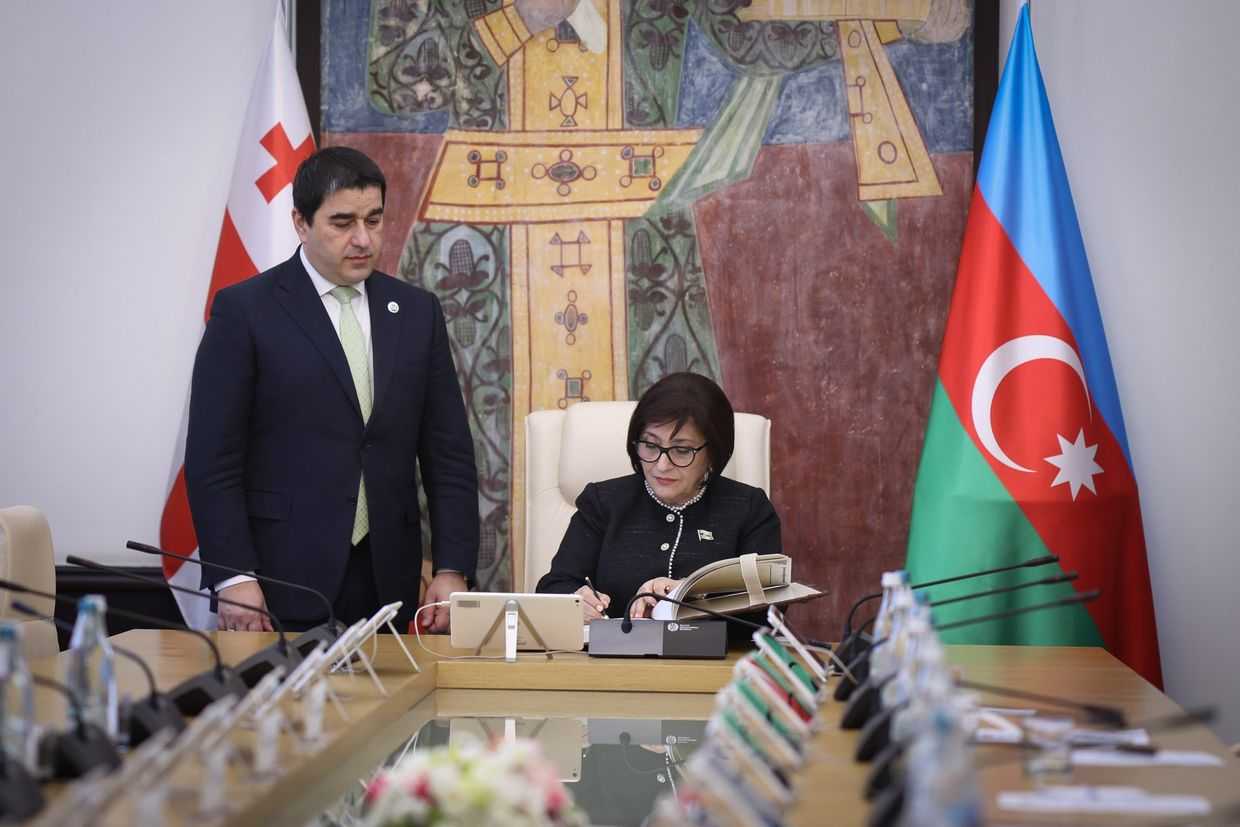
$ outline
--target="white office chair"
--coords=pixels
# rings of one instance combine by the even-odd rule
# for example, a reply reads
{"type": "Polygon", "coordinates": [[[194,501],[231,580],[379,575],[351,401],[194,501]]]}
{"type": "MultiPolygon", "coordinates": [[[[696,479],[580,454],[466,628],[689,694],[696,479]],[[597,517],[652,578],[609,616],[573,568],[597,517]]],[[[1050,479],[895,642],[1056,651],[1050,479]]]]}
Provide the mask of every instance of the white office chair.
{"type": "MultiPolygon", "coordinates": [[[[523,580],[517,587],[531,592],[549,568],[575,509],[575,501],[587,484],[633,473],[625,445],[628,426],[636,401],[618,402],[580,402],[564,410],[537,411],[526,416],[525,533],[524,563],[523,580]]],[[[770,491],[770,419],[754,414],[736,413],[735,418],[735,449],[722,475],[770,491]]]]}
{"type": "MultiPolygon", "coordinates": [[[[0,578],[37,590],[54,594],[56,590],[55,568],[51,533],[46,518],[40,510],[28,505],[0,509],[0,578]]],[[[50,599],[0,590],[0,618],[20,623],[24,651],[28,659],[48,657],[60,652],[55,626],[49,621],[34,619],[13,609],[12,602],[14,598],[44,615],[50,616],[55,614],[55,602],[50,599]]]]}

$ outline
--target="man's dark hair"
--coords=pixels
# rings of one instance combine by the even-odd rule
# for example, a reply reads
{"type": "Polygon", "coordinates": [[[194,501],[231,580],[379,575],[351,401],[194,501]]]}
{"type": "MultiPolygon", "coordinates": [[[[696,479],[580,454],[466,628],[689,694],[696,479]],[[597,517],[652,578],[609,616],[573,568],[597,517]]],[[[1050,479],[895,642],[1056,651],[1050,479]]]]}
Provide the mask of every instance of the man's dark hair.
{"type": "Polygon", "coordinates": [[[733,409],[726,395],[718,385],[707,377],[688,372],[672,373],[658,381],[643,394],[633,413],[629,424],[626,448],[634,470],[640,473],[641,463],[636,452],[636,443],[649,425],[675,422],[674,434],[691,420],[702,433],[706,443],[711,468],[717,473],[721,472],[731,458],[734,448],[735,430],[733,409]]]}
{"type": "Polygon", "coordinates": [[[345,146],[333,146],[319,150],[304,160],[298,168],[293,184],[293,204],[308,224],[312,224],[314,215],[327,197],[342,189],[365,189],[375,185],[381,190],[381,201],[386,202],[386,180],[378,165],[362,152],[345,146]]]}

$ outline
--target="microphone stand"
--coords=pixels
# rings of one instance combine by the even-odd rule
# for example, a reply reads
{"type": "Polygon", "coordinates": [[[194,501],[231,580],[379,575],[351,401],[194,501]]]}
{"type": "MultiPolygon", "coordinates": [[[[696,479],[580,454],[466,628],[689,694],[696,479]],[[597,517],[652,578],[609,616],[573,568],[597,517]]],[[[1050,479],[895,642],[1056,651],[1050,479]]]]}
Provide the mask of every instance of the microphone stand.
{"type": "MultiPolygon", "coordinates": [[[[224,665],[218,647],[210,636],[182,624],[171,622],[157,617],[109,606],[105,611],[112,616],[151,626],[192,634],[204,642],[210,650],[215,662],[214,668],[189,678],[169,691],[167,695],[183,715],[195,716],[212,703],[226,696],[242,697],[247,693],[248,687],[234,671],[224,665]]],[[[21,593],[52,600],[58,603],[76,605],[76,599],[63,595],[37,590],[0,578],[0,589],[21,593]]]]}
{"type": "MultiPolygon", "coordinates": [[[[841,729],[860,729],[878,709],[879,694],[885,681],[876,682],[868,675],[848,700],[841,717],[841,729]]],[[[1100,590],[1094,590],[1043,603],[1020,607],[982,616],[969,618],[945,624],[934,624],[935,630],[940,632],[1017,616],[1029,613],[1092,601],[1102,594],[1100,590]]],[[[880,640],[858,658],[868,658],[869,654],[874,651],[880,640]]],[[[850,663],[850,671],[856,672],[850,663]]]]}
{"type": "Polygon", "coordinates": [[[37,684],[54,690],[65,696],[69,702],[71,726],[63,732],[50,734],[47,739],[51,771],[55,779],[73,779],[81,777],[98,767],[103,767],[110,771],[120,766],[121,758],[115,746],[103,728],[84,719],[80,700],[70,687],[45,676],[33,674],[31,679],[37,684]]]}
{"type": "MultiPolygon", "coordinates": [[[[179,709],[166,696],[159,692],[153,672],[143,658],[131,650],[113,643],[112,648],[114,652],[136,664],[143,673],[149,687],[149,696],[143,701],[131,703],[128,709],[128,747],[136,747],[160,730],[167,728],[179,733],[185,729],[186,722],[179,709]]],[[[74,626],[57,617],[44,615],[18,600],[14,600],[11,605],[14,610],[30,617],[50,622],[60,629],[72,633],[74,626]]]]}
{"type": "Polygon", "coordinates": [[[199,591],[171,584],[162,579],[152,578],[95,562],[70,554],[65,560],[71,564],[78,565],[145,583],[169,588],[170,590],[197,596],[203,599],[213,599],[222,604],[235,606],[259,613],[271,620],[279,636],[275,647],[267,647],[255,653],[238,664],[235,669],[247,687],[253,687],[265,675],[277,666],[282,666],[287,673],[293,670],[302,658],[295,648],[290,647],[282,625],[273,614],[260,607],[216,596],[212,598],[199,591]]]}
{"type": "Polygon", "coordinates": [[[297,637],[291,644],[304,656],[312,651],[316,643],[322,643],[325,649],[331,646],[343,631],[343,627],[336,619],[332,603],[323,592],[305,585],[229,566],[213,561],[209,561],[175,553],[133,540],[128,540],[126,547],[143,553],[171,558],[236,574],[249,576],[262,583],[268,583],[311,593],[324,603],[327,613],[327,622],[308,629],[297,637]]]}
{"type": "Polygon", "coordinates": [[[631,633],[633,626],[633,619],[631,615],[633,604],[642,597],[650,597],[703,613],[724,621],[734,623],[760,631],[770,629],[767,626],[692,604],[671,598],[665,595],[658,595],[652,592],[643,592],[635,594],[627,603],[620,629],[625,634],[631,633]]]}
{"type": "MultiPolygon", "coordinates": [[[[932,587],[1024,568],[1038,567],[1059,561],[1059,556],[1050,554],[1023,562],[965,574],[947,577],[911,585],[911,589],[916,591],[932,587]]],[[[844,642],[850,641],[853,637],[852,622],[856,612],[864,603],[880,598],[884,592],[880,591],[863,596],[854,603],[847,616],[840,640],[844,642]]],[[[850,648],[845,651],[842,643],[839,655],[846,663],[855,658],[857,653],[850,648]]]]}
{"type": "MultiPolygon", "coordinates": [[[[1013,592],[1041,585],[1049,585],[1074,581],[1080,576],[1074,571],[1037,580],[1025,582],[931,602],[926,605],[932,608],[1013,592]]],[[[867,645],[849,664],[849,670],[854,678],[845,677],[836,687],[835,698],[842,701],[848,700],[857,683],[864,681],[869,675],[869,657],[878,642],[874,641],[867,645]]],[[[873,620],[868,621],[854,634],[855,639],[873,620]]],[[[854,643],[851,638],[849,644],[854,643]]]]}

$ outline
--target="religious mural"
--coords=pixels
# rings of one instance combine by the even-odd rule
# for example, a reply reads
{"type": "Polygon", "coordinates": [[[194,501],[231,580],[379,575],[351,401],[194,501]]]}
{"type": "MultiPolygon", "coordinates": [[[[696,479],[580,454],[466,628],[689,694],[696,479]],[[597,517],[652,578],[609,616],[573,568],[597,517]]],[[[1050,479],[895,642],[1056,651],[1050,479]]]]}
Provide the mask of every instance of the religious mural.
{"type": "Polygon", "coordinates": [[[387,241],[381,268],[434,292],[443,304],[477,448],[483,529],[479,579],[483,589],[508,590],[521,570],[525,414],[581,401],[635,398],[669,371],[694,370],[720,381],[737,408],[772,418],[772,499],[784,520],[785,551],[797,561],[799,580],[827,587],[829,598],[799,609],[802,623],[825,637],[845,598],[902,560],[912,486],[972,178],[972,3],[957,0],[327,0],[323,26],[323,143],[354,145],[378,159],[389,178],[387,241]]]}

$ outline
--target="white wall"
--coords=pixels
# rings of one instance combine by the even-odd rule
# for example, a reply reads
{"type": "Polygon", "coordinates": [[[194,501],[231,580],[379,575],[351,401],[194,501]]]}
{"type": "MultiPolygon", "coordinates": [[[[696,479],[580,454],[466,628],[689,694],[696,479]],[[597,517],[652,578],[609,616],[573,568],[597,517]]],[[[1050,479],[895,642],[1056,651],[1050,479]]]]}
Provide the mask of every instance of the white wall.
{"type": "MultiPolygon", "coordinates": [[[[1236,475],[1240,462],[1240,369],[1240,165],[1236,161],[1240,131],[1236,34],[1240,29],[1240,4],[1230,0],[1198,0],[1169,7],[1158,0],[1033,0],[1032,15],[1035,41],[1072,187],[1109,342],[1140,488],[1167,692],[1183,706],[1220,703],[1224,714],[1215,729],[1228,741],[1240,741],[1240,647],[1237,590],[1240,585],[1240,544],[1236,539],[1240,505],[1236,475]]],[[[1004,0],[1001,50],[1005,57],[1019,3],[1004,0]]]]}
{"type": "Polygon", "coordinates": [[[202,312],[241,123],[253,77],[273,24],[274,0],[213,0],[207,3],[114,0],[104,3],[44,1],[0,4],[0,166],[7,182],[0,209],[0,504],[36,504],[48,513],[59,558],[71,552],[148,565],[151,559],[122,549],[130,537],[155,540],[183,415],[194,353],[202,328],[202,312]]]}

